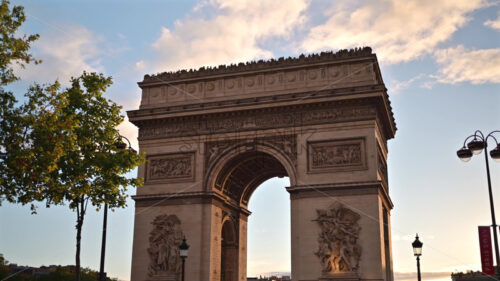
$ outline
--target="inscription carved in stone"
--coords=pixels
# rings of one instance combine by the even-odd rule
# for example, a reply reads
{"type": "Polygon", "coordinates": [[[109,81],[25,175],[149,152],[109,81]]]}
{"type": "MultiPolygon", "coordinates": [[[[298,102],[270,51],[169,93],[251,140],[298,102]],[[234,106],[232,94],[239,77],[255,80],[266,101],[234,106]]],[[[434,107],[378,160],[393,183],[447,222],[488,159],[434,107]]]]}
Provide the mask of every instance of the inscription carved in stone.
{"type": "Polygon", "coordinates": [[[324,170],[348,170],[361,169],[365,168],[365,162],[364,139],[353,139],[351,140],[340,140],[320,142],[309,143],[308,150],[309,171],[312,172],[316,171],[320,172],[324,170]]]}
{"type": "Polygon", "coordinates": [[[360,215],[345,207],[340,203],[336,202],[327,209],[321,209],[317,210],[317,217],[316,221],[320,227],[320,232],[318,240],[319,245],[315,255],[320,259],[322,266],[322,271],[327,274],[357,272],[361,255],[361,248],[357,242],[361,228],[358,223],[360,215]]]}
{"type": "Polygon", "coordinates": [[[160,278],[162,280],[178,280],[181,270],[181,259],[179,253],[179,246],[181,243],[184,236],[180,226],[181,222],[177,216],[164,214],[157,216],[152,223],[154,229],[150,232],[148,253],[150,258],[150,264],[148,268],[148,273],[150,277],[160,278]]]}
{"type": "Polygon", "coordinates": [[[194,153],[180,153],[176,154],[168,154],[148,157],[147,166],[147,172],[146,181],[161,181],[168,180],[166,181],[193,179],[194,175],[194,153]]]}

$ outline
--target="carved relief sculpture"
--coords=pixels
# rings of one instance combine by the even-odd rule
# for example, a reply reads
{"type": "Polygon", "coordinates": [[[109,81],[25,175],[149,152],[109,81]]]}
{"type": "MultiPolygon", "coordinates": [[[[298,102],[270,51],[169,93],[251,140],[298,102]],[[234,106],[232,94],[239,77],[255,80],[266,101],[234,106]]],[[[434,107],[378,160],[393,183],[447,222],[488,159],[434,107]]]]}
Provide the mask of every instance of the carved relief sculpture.
{"type": "Polygon", "coordinates": [[[337,103],[331,104],[325,104],[316,109],[309,109],[304,111],[300,109],[291,108],[284,112],[280,111],[272,112],[244,112],[237,116],[220,116],[204,115],[198,119],[192,120],[174,120],[167,122],[160,122],[140,127],[139,134],[139,140],[145,140],[169,137],[192,136],[210,134],[251,131],[257,129],[283,128],[300,126],[315,125],[335,122],[356,121],[374,118],[376,114],[376,108],[362,104],[358,105],[348,105],[344,106],[337,103]]]}
{"type": "Polygon", "coordinates": [[[366,168],[365,157],[364,139],[353,139],[351,140],[345,140],[325,141],[309,143],[308,148],[309,153],[308,158],[308,168],[309,172],[317,172],[337,170],[353,170],[366,168]]]}
{"type": "Polygon", "coordinates": [[[192,179],[194,175],[193,168],[194,170],[194,153],[175,153],[177,154],[154,155],[148,157],[146,182],[157,181],[177,181],[181,180],[192,179]]]}
{"type": "Polygon", "coordinates": [[[338,273],[348,273],[357,272],[361,255],[361,248],[357,242],[361,228],[358,222],[361,216],[337,202],[326,210],[317,210],[317,217],[316,221],[320,227],[320,232],[318,240],[319,246],[315,255],[320,259],[323,269],[323,273],[327,275],[338,273]]]}
{"type": "Polygon", "coordinates": [[[177,216],[164,214],[156,217],[152,223],[154,229],[150,232],[148,253],[150,258],[150,264],[148,270],[149,277],[157,277],[174,278],[180,274],[181,268],[181,260],[179,250],[179,246],[181,243],[184,235],[180,227],[181,222],[177,216]]]}

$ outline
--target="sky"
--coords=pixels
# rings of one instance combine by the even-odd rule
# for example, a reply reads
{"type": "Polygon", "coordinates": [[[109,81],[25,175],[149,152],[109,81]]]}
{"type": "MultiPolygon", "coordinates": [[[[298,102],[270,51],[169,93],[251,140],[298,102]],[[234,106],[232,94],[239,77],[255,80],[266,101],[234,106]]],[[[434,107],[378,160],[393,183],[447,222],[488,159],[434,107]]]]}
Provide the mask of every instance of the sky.
{"type": "MultiPolygon", "coordinates": [[[[245,0],[173,1],[15,1],[11,4],[24,6],[27,19],[20,32],[27,34],[38,33],[41,38],[32,46],[34,57],[44,60],[42,64],[17,70],[22,79],[10,86],[20,100],[31,82],[49,83],[57,79],[66,86],[70,77],[79,75],[83,70],[100,72],[113,77],[114,83],[106,94],[126,110],[138,109],[141,91],[136,83],[146,74],[261,59],[284,57],[370,45],[377,56],[392,105],[398,129],[395,138],[389,141],[388,163],[390,194],[395,206],[391,213],[394,271],[397,280],[415,280],[416,266],[411,244],[417,231],[424,244],[421,262],[424,280],[438,279],[449,280],[450,272],[480,269],[477,225],[491,225],[484,158],[482,154],[463,164],[455,155],[465,138],[478,129],[486,133],[500,129],[500,1],[462,0],[311,1],[307,0],[272,1],[245,0]]],[[[37,215],[31,215],[29,207],[4,203],[0,208],[0,251],[10,262],[25,265],[74,264],[76,214],[65,207],[40,208],[37,215]]],[[[256,190],[250,201],[248,249],[248,276],[277,271],[290,271],[290,230],[289,197],[284,187],[290,183],[285,179],[270,179],[256,190]]],[[[124,280],[130,279],[134,201],[128,200],[128,208],[116,210],[109,215],[106,266],[109,275],[124,280]]],[[[82,264],[98,270],[102,214],[90,210],[83,226],[82,264]]],[[[490,162],[495,207],[500,210],[500,163],[490,162]]],[[[119,128],[137,146],[137,128],[125,121],[119,128]]],[[[491,139],[488,146],[492,147],[496,144],[491,139]]]]}

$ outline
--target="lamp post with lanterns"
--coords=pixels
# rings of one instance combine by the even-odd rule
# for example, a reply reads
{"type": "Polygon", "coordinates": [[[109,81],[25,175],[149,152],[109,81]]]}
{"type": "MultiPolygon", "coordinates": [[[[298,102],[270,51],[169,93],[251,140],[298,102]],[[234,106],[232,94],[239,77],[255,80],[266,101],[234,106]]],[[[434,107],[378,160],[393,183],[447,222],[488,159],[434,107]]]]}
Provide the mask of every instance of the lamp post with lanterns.
{"type": "Polygon", "coordinates": [[[417,233],[415,241],[412,244],[414,255],[415,257],[416,255],[417,265],[417,271],[418,281],[421,281],[420,262],[420,257],[422,254],[422,248],[423,244],[419,239],[418,235],[417,233]]]}
{"type": "MultiPolygon", "coordinates": [[[[101,253],[100,262],[99,281],[105,281],[106,279],[104,268],[105,256],[106,240],[107,224],[107,220],[108,206],[106,202],[104,205],[104,214],[103,223],[102,236],[101,253]]],[[[125,137],[119,134],[120,138],[125,139],[128,143],[126,143],[121,140],[115,143],[116,150],[118,151],[122,151],[128,148],[131,152],[137,153],[132,147],[130,141],[125,137]]]]}
{"type": "Polygon", "coordinates": [[[184,281],[185,279],[185,259],[187,259],[189,246],[186,241],[186,239],[185,237],[179,247],[180,252],[180,256],[182,260],[182,279],[180,280],[184,281]]]}
{"type": "Polygon", "coordinates": [[[467,162],[471,159],[473,155],[478,155],[484,150],[485,154],[485,158],[487,178],[492,223],[495,251],[496,265],[499,266],[500,256],[498,242],[497,229],[493,199],[493,195],[492,191],[490,174],[487,148],[489,139],[493,139],[496,143],[496,147],[491,150],[490,153],[491,158],[497,162],[500,162],[500,144],[494,136],[495,133],[500,133],[498,130],[490,132],[486,137],[481,131],[476,130],[473,135],[468,136],[465,140],[462,148],[457,151],[457,155],[462,161],[467,162]]]}

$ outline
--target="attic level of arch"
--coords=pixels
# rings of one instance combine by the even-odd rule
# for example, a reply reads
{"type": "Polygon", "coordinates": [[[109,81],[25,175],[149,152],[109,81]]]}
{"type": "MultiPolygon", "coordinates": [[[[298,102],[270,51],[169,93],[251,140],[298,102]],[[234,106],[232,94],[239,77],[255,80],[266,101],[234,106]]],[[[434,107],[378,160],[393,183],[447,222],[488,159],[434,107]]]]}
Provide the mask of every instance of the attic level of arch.
{"type": "Polygon", "coordinates": [[[184,79],[203,77],[214,75],[225,75],[247,71],[264,71],[285,66],[297,66],[302,67],[305,65],[323,62],[341,61],[348,59],[367,58],[365,57],[376,58],[370,47],[360,47],[356,48],[339,50],[335,52],[331,51],[327,52],[315,53],[307,55],[303,54],[297,57],[280,58],[276,59],[253,61],[227,65],[221,65],[214,67],[202,67],[196,70],[180,70],[173,72],[164,72],[153,75],[145,75],[143,81],[138,84],[141,85],[145,85],[149,83],[154,83],[179,80],[184,79]]]}
{"type": "MultiPolygon", "coordinates": [[[[215,101],[202,101],[179,105],[171,105],[167,104],[160,107],[154,107],[128,111],[129,118],[139,119],[145,116],[161,116],[179,113],[196,113],[200,111],[205,111],[215,109],[219,110],[232,109],[232,110],[243,107],[276,104],[287,102],[291,102],[304,101],[311,102],[315,100],[327,98],[339,98],[348,95],[352,98],[358,95],[368,94],[374,92],[386,92],[387,90],[384,84],[370,85],[329,89],[316,90],[294,93],[275,94],[267,96],[251,97],[247,98],[231,99],[215,101]]],[[[391,111],[390,102],[386,94],[387,102],[391,111]]]]}

